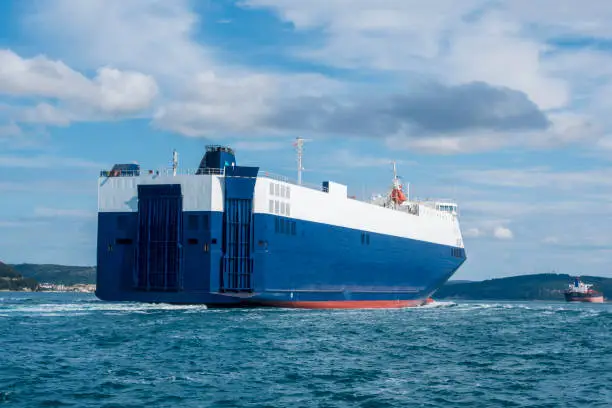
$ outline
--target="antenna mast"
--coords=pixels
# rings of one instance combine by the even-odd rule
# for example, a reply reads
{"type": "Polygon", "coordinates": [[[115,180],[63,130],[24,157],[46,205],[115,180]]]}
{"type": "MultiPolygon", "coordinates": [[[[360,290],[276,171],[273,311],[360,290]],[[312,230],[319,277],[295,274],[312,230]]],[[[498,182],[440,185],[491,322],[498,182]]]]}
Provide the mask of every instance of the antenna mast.
{"type": "Polygon", "coordinates": [[[302,185],[302,178],[303,164],[302,166],[303,149],[304,139],[300,137],[297,137],[294,145],[296,146],[297,158],[297,165],[298,177],[297,181],[298,185],[302,185]]]}
{"type": "Polygon", "coordinates": [[[178,153],[175,148],[173,151],[172,160],[172,164],[173,176],[176,176],[178,164],[178,153]]]}

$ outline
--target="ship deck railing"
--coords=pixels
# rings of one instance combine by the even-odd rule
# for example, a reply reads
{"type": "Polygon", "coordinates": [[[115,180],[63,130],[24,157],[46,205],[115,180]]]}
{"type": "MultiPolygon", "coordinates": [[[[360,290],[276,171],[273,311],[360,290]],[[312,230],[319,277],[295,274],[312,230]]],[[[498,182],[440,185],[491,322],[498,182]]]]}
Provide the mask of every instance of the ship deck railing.
{"type": "MultiPolygon", "coordinates": [[[[134,177],[150,175],[151,176],[160,176],[184,175],[188,176],[199,175],[225,175],[224,169],[214,168],[177,168],[176,171],[171,168],[164,168],[156,170],[116,170],[118,171],[102,170],[99,177],[134,177]]],[[[317,184],[306,182],[299,183],[295,180],[283,175],[264,170],[259,170],[258,177],[268,178],[277,181],[307,188],[318,191],[327,192],[327,188],[321,184],[317,184]]],[[[442,203],[448,204],[449,203],[456,205],[454,200],[448,199],[420,198],[415,197],[409,200],[410,204],[422,205],[432,209],[436,209],[436,205],[442,203]]],[[[384,206],[376,202],[376,198],[372,197],[368,199],[355,196],[351,196],[348,198],[373,205],[384,206]]],[[[414,210],[404,206],[395,206],[396,210],[404,211],[410,213],[415,214],[414,210]]],[[[382,198],[379,195],[378,199],[382,198]]]]}

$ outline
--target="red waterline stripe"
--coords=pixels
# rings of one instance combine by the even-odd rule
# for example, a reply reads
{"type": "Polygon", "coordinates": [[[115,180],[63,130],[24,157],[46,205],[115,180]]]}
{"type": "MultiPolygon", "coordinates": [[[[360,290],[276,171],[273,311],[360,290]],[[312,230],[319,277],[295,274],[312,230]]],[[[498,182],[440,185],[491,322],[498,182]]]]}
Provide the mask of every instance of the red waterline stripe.
{"type": "Polygon", "coordinates": [[[379,309],[388,308],[398,308],[422,306],[423,304],[434,302],[431,298],[424,300],[380,300],[344,301],[308,301],[282,302],[271,302],[266,304],[270,306],[293,308],[316,309],[368,309],[375,308],[379,309]]]}

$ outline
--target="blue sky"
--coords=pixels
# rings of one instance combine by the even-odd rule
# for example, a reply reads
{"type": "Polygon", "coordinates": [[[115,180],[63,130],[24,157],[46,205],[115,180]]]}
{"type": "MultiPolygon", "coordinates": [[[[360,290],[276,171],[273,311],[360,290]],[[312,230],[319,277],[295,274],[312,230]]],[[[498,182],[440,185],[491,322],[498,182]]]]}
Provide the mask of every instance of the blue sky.
{"type": "Polygon", "coordinates": [[[95,263],[96,219],[96,180],[99,170],[118,162],[138,161],[145,169],[167,165],[173,147],[179,151],[182,166],[196,166],[207,143],[225,143],[236,147],[239,162],[294,176],[295,161],[292,142],[297,135],[309,138],[305,154],[305,182],[317,183],[327,178],[348,184],[352,194],[384,192],[391,180],[390,160],[397,160],[401,174],[418,197],[451,197],[459,203],[468,259],[456,279],[477,279],[551,271],[612,276],[612,165],[612,144],[609,94],[612,89],[612,5],[602,2],[585,7],[574,1],[500,1],[322,0],[303,2],[284,0],[204,1],[89,0],[0,1],[0,260],[12,263],[28,262],[90,265],[95,263]]]}

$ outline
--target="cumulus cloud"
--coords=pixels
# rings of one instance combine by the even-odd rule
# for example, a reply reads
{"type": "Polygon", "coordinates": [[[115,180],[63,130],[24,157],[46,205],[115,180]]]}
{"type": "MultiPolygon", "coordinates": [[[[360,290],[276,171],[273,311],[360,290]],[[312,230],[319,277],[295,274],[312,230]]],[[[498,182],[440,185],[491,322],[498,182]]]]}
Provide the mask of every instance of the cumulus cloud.
{"type": "Polygon", "coordinates": [[[286,98],[293,100],[300,97],[309,98],[321,98],[324,93],[341,87],[338,82],[319,75],[309,74],[292,74],[276,75],[230,70],[220,74],[215,71],[202,72],[184,84],[176,99],[163,104],[155,113],[153,122],[155,126],[175,131],[188,136],[207,136],[217,131],[238,132],[257,137],[264,133],[268,134],[289,130],[276,125],[271,119],[282,107],[286,98]]]}
{"type": "Polygon", "coordinates": [[[494,238],[500,240],[510,240],[514,238],[513,232],[508,228],[500,225],[494,226],[489,225],[485,225],[480,227],[469,227],[463,232],[463,236],[467,238],[494,238]]]}
{"type": "Polygon", "coordinates": [[[575,191],[580,188],[585,186],[592,187],[608,187],[612,186],[612,168],[602,168],[594,170],[574,171],[554,171],[554,169],[533,167],[534,168],[503,169],[505,168],[493,169],[471,170],[460,171],[461,178],[470,183],[491,186],[519,188],[547,188],[559,190],[566,190],[575,191]]]}
{"type": "MultiPolygon", "coordinates": [[[[605,87],[612,73],[609,57],[600,52],[571,49],[555,46],[555,40],[588,33],[608,34],[605,16],[612,15],[612,6],[602,4],[587,10],[578,3],[566,1],[559,5],[550,1],[531,3],[520,1],[491,2],[484,0],[464,1],[459,3],[443,0],[427,2],[396,0],[382,2],[350,1],[351,13],[346,13],[347,2],[343,0],[300,2],[280,0],[245,0],[244,7],[270,9],[282,20],[292,23],[296,30],[318,31],[322,41],[305,45],[293,53],[303,58],[349,69],[367,69],[379,72],[391,71],[401,78],[417,78],[444,84],[450,87],[482,82],[493,88],[502,87],[521,93],[548,117],[548,131],[517,134],[500,130],[481,132],[470,131],[463,137],[459,137],[457,129],[431,134],[426,138],[405,138],[400,135],[389,140],[393,146],[433,153],[460,153],[485,151],[508,147],[546,148],[572,143],[596,141],[606,134],[593,119],[594,107],[600,105],[599,112],[608,111],[605,87]],[[582,105],[591,108],[580,113],[573,105],[579,96],[582,105]]],[[[453,123],[441,115],[438,124],[453,123]]]]}
{"type": "Polygon", "coordinates": [[[105,166],[102,164],[77,158],[51,156],[47,155],[29,156],[25,156],[21,155],[17,156],[2,155],[0,158],[0,167],[17,168],[42,169],[47,168],[70,168],[93,169],[100,169],[105,166]]]}
{"type": "Polygon", "coordinates": [[[5,124],[0,124],[0,140],[12,138],[18,136],[22,135],[22,131],[21,129],[16,123],[12,122],[5,124]]]}
{"type": "MultiPolygon", "coordinates": [[[[332,80],[321,75],[262,72],[221,62],[212,45],[197,41],[194,36],[201,21],[188,0],[165,2],[102,0],[75,3],[69,0],[49,0],[28,17],[26,25],[47,38],[49,48],[57,50],[70,65],[99,70],[91,79],[61,63],[42,56],[30,59],[14,59],[13,64],[28,72],[29,80],[4,84],[7,91],[72,101],[70,110],[47,102],[22,113],[23,121],[62,125],[81,117],[110,116],[146,110],[157,94],[157,85],[164,90],[153,115],[153,126],[189,136],[206,137],[227,133],[257,138],[300,133],[377,137],[393,148],[445,154],[480,152],[509,147],[543,148],[600,139],[605,133],[588,115],[568,112],[576,78],[585,76],[572,54],[550,53],[550,33],[579,31],[579,26],[565,22],[557,26],[549,17],[524,12],[532,6],[474,0],[461,1],[439,0],[425,3],[411,0],[369,1],[326,1],[244,0],[240,7],[271,9],[280,19],[292,23],[296,30],[316,31],[321,40],[287,51],[286,57],[315,60],[318,64],[344,67],[349,70],[374,72],[379,80],[392,71],[388,84],[379,88],[356,81],[332,80]],[[69,81],[77,86],[63,86],[69,81]]],[[[603,79],[611,73],[600,64],[596,74],[603,79]]],[[[602,16],[610,8],[601,6],[602,16]]]]}
{"type": "Polygon", "coordinates": [[[38,207],[34,209],[33,216],[39,218],[55,218],[59,217],[78,218],[91,218],[96,216],[95,212],[79,209],[50,208],[48,207],[38,207]]]}
{"type": "Polygon", "coordinates": [[[274,114],[266,120],[271,126],[289,129],[306,129],[311,131],[347,135],[388,136],[406,129],[411,130],[417,134],[446,132],[451,133],[477,129],[505,130],[544,129],[549,125],[547,119],[525,95],[519,92],[504,88],[495,88],[483,83],[472,83],[458,86],[446,86],[438,83],[419,89],[407,90],[405,94],[393,95],[365,99],[355,102],[343,102],[329,98],[300,98],[280,103],[274,114]]]}
{"type": "Polygon", "coordinates": [[[36,9],[25,18],[25,26],[47,43],[47,47],[65,56],[72,65],[94,67],[110,65],[151,74],[163,79],[187,77],[210,66],[210,53],[207,47],[201,45],[193,39],[194,32],[198,29],[199,17],[191,8],[192,3],[188,0],[156,1],[144,0],[92,0],[84,1],[62,0],[51,0],[37,3],[36,9]]]}
{"type": "Polygon", "coordinates": [[[473,227],[465,230],[465,231],[463,234],[464,237],[475,238],[479,237],[483,235],[485,233],[478,228],[473,227]]]}
{"type": "Polygon", "coordinates": [[[494,229],[493,234],[494,237],[501,240],[506,240],[511,239],[514,237],[513,232],[509,229],[505,227],[501,226],[499,226],[494,229]]]}
{"type": "MultiPolygon", "coordinates": [[[[95,113],[112,115],[131,114],[148,108],[158,93],[158,87],[153,77],[136,72],[122,71],[108,67],[99,68],[95,77],[91,79],[69,67],[61,61],[51,60],[42,55],[31,58],[23,58],[9,50],[0,50],[0,93],[22,97],[36,97],[47,98],[75,105],[80,108],[91,108],[95,113]]],[[[29,121],[40,118],[43,122],[64,123],[70,120],[66,117],[60,117],[54,107],[47,104],[41,104],[34,110],[24,114],[29,121]]]]}

